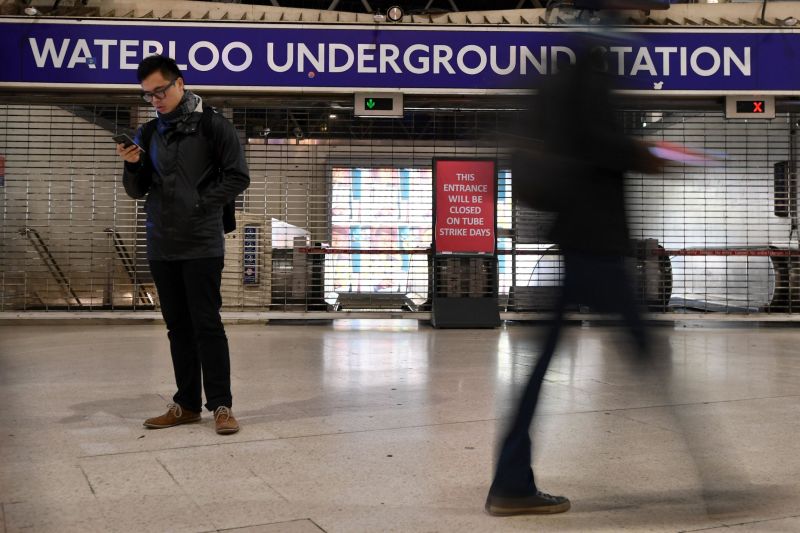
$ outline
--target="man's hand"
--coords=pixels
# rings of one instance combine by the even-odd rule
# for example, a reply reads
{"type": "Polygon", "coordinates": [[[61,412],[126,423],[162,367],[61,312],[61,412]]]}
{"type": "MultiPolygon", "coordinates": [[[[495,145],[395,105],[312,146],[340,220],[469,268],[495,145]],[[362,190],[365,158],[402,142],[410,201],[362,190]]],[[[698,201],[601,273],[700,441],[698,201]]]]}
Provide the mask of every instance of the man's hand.
{"type": "Polygon", "coordinates": [[[116,150],[117,154],[124,159],[127,163],[138,163],[140,159],[140,155],[141,151],[136,145],[132,145],[126,148],[123,144],[116,144],[116,150]]]}

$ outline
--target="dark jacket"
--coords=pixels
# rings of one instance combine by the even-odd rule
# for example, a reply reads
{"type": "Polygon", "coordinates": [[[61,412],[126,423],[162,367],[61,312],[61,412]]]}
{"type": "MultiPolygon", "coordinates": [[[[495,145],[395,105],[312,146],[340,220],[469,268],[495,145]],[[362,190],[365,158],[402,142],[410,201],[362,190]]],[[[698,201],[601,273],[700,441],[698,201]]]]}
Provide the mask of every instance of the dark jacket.
{"type": "MultiPolygon", "coordinates": [[[[616,255],[629,253],[630,245],[624,190],[624,175],[626,171],[640,169],[643,146],[625,134],[612,100],[610,75],[599,72],[592,68],[585,55],[575,66],[565,69],[548,81],[533,101],[528,121],[529,135],[540,140],[541,161],[528,163],[529,172],[534,173],[553,168],[548,177],[559,198],[558,206],[550,237],[563,250],[616,255]]],[[[528,179],[536,179],[531,174],[528,179]]]]}
{"type": "MultiPolygon", "coordinates": [[[[222,221],[223,206],[234,199],[248,187],[250,179],[242,147],[233,125],[219,113],[213,114],[212,129],[219,146],[211,146],[212,140],[201,134],[202,103],[196,110],[165,133],[154,132],[149,145],[142,147],[147,151],[137,164],[125,163],[123,182],[128,195],[136,199],[147,197],[145,204],[148,260],[181,260],[224,256],[224,237],[222,221]],[[217,172],[215,153],[220,155],[221,178],[217,172]]],[[[141,142],[142,128],[136,134],[136,142],[141,142]]]]}
{"type": "Polygon", "coordinates": [[[556,77],[550,87],[543,91],[541,105],[543,125],[548,133],[546,143],[550,149],[586,165],[586,172],[581,174],[564,209],[559,213],[552,230],[552,237],[563,249],[613,254],[625,254],[629,249],[629,235],[624,195],[624,173],[635,166],[637,147],[633,140],[625,136],[612,105],[609,75],[595,71],[585,59],[556,77]]]}

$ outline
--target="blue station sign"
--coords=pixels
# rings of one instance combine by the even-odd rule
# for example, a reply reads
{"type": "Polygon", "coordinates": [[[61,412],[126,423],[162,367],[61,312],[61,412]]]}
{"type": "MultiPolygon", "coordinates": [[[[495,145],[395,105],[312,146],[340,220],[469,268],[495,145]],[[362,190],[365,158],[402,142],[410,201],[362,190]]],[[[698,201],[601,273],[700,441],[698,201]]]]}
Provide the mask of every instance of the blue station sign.
{"type": "MultiPolygon", "coordinates": [[[[158,52],[176,58],[190,87],[240,91],[279,92],[353,92],[353,88],[424,93],[512,93],[533,88],[562,65],[574,60],[576,35],[587,30],[571,27],[355,25],[305,25],[203,22],[132,21],[0,18],[0,87],[103,88],[137,88],[135,71],[140,59],[158,52]]],[[[620,28],[598,47],[609,72],[619,77],[619,88],[632,93],[713,94],[800,94],[800,31],[791,29],[625,28],[620,28]]]]}

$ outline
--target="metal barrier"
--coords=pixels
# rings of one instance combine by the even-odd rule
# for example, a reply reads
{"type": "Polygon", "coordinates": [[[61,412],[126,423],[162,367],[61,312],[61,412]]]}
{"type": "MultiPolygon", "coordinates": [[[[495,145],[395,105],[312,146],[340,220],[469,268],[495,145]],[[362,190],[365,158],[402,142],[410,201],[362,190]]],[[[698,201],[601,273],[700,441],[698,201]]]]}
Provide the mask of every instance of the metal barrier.
{"type": "Polygon", "coordinates": [[[80,307],[82,306],[81,300],[71,286],[69,280],[61,268],[42,237],[36,229],[26,227],[19,230],[20,235],[27,237],[59,288],[63,295],[67,307],[74,305],[80,307]]]}
{"type": "Polygon", "coordinates": [[[131,283],[136,289],[140,304],[146,307],[154,308],[155,304],[152,296],[139,278],[138,271],[135,259],[127,249],[120,233],[111,228],[107,228],[105,231],[108,235],[127,275],[131,283]]]}

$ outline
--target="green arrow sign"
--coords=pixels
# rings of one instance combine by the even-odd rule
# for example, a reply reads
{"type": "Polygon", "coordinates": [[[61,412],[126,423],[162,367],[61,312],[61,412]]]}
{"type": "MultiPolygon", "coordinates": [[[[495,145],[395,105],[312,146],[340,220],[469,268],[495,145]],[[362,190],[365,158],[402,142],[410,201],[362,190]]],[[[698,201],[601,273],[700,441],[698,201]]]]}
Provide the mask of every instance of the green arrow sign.
{"type": "MultiPolygon", "coordinates": [[[[356,116],[391,117],[398,117],[403,116],[403,111],[402,94],[396,93],[355,93],[354,108],[356,116]]],[[[1,5],[3,0],[0,0],[1,5]]]]}

